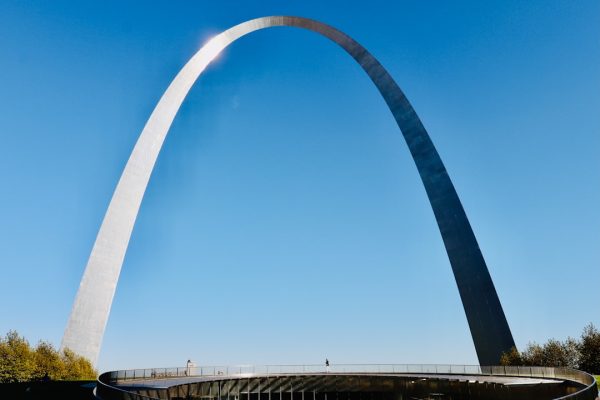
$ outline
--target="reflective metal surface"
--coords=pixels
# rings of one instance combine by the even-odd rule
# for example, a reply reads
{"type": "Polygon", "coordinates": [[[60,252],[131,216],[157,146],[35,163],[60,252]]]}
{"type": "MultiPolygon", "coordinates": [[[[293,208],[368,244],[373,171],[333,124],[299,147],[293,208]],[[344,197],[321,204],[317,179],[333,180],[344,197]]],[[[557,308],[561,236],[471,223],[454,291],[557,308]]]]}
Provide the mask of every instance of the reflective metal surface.
{"type": "Polygon", "coordinates": [[[287,26],[307,29],[321,34],[339,45],[358,62],[379,90],[393,115],[407,143],[424,185],[437,221],[454,273],[480,363],[487,365],[498,363],[501,353],[515,345],[489,272],[461,203],[445,168],[430,138],[417,115],[399,87],[379,62],[363,47],[347,35],[325,24],[305,18],[276,16],[259,18],[242,23],[216,36],[193,56],[177,75],[161,98],[141,133],[118,184],[101,226],[82,279],[61,346],[68,347],[96,363],[119,275],[130,237],[148,181],[164,140],[174,118],[192,85],[210,62],[226,47],[239,38],[254,31],[270,27],[287,26]]]}
{"type": "Polygon", "coordinates": [[[438,399],[443,400],[478,399],[547,400],[554,399],[593,400],[597,393],[594,377],[584,372],[565,368],[448,365],[351,364],[335,365],[328,367],[321,365],[214,366],[204,367],[159,368],[106,372],[99,377],[96,394],[102,400],[199,398],[221,400],[323,400],[331,399],[358,400],[438,399]]]}

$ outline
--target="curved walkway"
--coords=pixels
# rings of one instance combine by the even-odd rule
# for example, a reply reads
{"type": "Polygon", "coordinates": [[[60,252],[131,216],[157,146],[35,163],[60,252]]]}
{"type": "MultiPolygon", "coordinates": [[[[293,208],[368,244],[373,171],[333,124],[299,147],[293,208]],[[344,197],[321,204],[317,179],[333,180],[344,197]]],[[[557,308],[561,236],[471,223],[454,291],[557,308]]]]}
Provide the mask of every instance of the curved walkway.
{"type": "Polygon", "coordinates": [[[581,371],[559,368],[527,367],[492,367],[441,365],[332,365],[328,370],[318,365],[291,366],[167,368],[107,372],[98,379],[97,396],[103,400],[139,400],[187,398],[199,398],[221,400],[327,400],[327,395],[348,400],[367,398],[375,400],[387,400],[404,396],[416,398],[434,397],[458,399],[533,399],[548,400],[555,399],[594,400],[598,395],[594,377],[581,371]]]}

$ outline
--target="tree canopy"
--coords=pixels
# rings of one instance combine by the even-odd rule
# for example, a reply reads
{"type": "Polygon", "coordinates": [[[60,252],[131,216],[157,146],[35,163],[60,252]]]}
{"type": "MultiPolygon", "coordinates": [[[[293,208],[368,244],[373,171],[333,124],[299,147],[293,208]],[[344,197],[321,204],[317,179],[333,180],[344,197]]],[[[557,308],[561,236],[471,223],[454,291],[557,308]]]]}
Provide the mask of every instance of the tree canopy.
{"type": "Polygon", "coordinates": [[[552,367],[567,367],[582,370],[591,373],[600,373],[600,333],[591,322],[585,327],[579,340],[571,338],[568,338],[564,341],[553,339],[548,340],[545,344],[541,345],[534,342],[528,344],[526,348],[520,353],[514,346],[510,351],[503,354],[500,361],[501,365],[545,366],[552,367]]]}
{"type": "Polygon", "coordinates": [[[21,382],[49,379],[54,380],[75,380],[96,379],[97,373],[90,361],[67,349],[62,352],[57,351],[50,342],[40,341],[35,348],[30,346],[29,342],[15,331],[9,331],[5,337],[0,337],[0,383],[21,382]]]}

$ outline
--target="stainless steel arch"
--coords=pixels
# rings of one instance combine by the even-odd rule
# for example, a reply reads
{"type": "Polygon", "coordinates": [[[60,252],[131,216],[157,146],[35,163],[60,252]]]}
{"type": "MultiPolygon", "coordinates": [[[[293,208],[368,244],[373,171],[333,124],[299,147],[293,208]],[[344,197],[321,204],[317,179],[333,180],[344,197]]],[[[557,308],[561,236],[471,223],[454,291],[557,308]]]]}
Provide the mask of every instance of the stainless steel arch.
{"type": "Polygon", "coordinates": [[[67,347],[96,363],[122,264],[141,202],[157,157],[173,120],[191,87],[210,62],[226,47],[239,38],[254,31],[270,27],[287,26],[307,29],[323,35],[339,45],[358,62],[382,94],[406,141],[424,185],[438,224],[454,273],[480,363],[484,365],[496,365],[502,352],[515,345],[489,272],[461,203],[444,166],[426,130],[402,91],[384,68],[365,48],[341,31],[317,21],[298,17],[272,16],[254,19],[235,26],[216,36],[200,49],[181,70],[163,95],[144,127],[119,181],[101,226],[84,273],[65,332],[61,347],[67,347]]]}

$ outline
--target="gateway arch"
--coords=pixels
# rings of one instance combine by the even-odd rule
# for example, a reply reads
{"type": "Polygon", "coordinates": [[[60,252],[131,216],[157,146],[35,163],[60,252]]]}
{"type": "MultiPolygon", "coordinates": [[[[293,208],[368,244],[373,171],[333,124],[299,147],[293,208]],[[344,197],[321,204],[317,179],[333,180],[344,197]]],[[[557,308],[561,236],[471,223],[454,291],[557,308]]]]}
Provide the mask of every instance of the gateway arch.
{"type": "Polygon", "coordinates": [[[448,255],[464,308],[480,365],[493,365],[498,363],[502,353],[514,346],[514,341],[485,261],[459,198],[443,163],[422,123],[404,94],[383,66],[362,46],[343,32],[317,21],[300,17],[270,16],[250,20],[235,26],[214,37],[193,56],[172,81],[150,116],[132,152],[118,183],[99,231],[78,290],[60,348],[68,348],[96,363],[121,268],[142,199],[157,158],[170,127],[185,97],[199,76],[214,58],[232,42],[252,32],[271,27],[286,26],[306,29],[323,35],[341,47],[360,64],[384,98],[406,141],[427,193],[448,255]]]}

